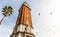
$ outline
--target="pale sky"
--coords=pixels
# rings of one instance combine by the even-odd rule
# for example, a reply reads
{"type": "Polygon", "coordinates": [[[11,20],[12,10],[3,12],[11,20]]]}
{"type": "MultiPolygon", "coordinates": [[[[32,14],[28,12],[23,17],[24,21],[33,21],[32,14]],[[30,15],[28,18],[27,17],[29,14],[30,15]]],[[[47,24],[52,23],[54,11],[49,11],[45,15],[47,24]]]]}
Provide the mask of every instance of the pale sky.
{"type": "Polygon", "coordinates": [[[3,7],[6,6],[12,6],[14,10],[14,11],[13,15],[9,16],[5,18],[0,26],[0,37],[9,37],[11,34],[16,23],[18,13],[20,13],[18,11],[24,1],[25,1],[29,4],[31,9],[31,13],[32,21],[34,29],[34,33],[36,37],[60,37],[60,0],[0,0],[0,19],[3,17],[2,12],[1,12],[3,7]],[[40,16],[38,15],[40,12],[40,16]],[[52,12],[52,16],[51,14],[52,12]]]}

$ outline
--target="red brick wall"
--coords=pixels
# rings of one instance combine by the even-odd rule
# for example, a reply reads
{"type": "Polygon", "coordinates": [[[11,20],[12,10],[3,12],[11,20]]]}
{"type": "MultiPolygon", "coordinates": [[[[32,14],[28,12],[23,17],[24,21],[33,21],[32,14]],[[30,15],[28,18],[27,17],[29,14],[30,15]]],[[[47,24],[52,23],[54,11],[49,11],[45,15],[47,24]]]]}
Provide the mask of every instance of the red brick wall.
{"type": "Polygon", "coordinates": [[[28,20],[29,24],[29,25],[32,29],[32,25],[31,14],[30,10],[27,6],[23,5],[20,10],[19,13],[17,21],[17,24],[21,24],[25,25],[27,20],[28,20]]]}

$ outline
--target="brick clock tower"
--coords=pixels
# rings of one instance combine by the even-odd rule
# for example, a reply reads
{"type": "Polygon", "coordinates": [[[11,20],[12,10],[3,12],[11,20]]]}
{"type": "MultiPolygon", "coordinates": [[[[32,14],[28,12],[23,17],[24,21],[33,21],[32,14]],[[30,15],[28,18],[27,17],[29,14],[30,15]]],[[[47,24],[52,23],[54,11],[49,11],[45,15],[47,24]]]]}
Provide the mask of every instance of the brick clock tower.
{"type": "Polygon", "coordinates": [[[9,36],[12,37],[35,37],[33,33],[33,29],[31,17],[31,13],[30,12],[31,10],[29,6],[26,2],[24,2],[19,10],[18,18],[17,19],[16,24],[13,30],[13,33],[9,36]]]}

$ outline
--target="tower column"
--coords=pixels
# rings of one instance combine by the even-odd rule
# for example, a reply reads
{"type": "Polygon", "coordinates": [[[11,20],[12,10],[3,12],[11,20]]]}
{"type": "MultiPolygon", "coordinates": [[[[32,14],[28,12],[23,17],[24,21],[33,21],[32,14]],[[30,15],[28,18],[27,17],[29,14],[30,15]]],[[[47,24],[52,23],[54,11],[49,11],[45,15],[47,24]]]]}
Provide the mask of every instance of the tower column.
{"type": "Polygon", "coordinates": [[[35,37],[32,31],[33,29],[32,22],[30,10],[31,12],[31,10],[29,6],[26,2],[24,2],[19,10],[18,18],[17,19],[16,24],[13,30],[13,32],[10,37],[35,37]]]}

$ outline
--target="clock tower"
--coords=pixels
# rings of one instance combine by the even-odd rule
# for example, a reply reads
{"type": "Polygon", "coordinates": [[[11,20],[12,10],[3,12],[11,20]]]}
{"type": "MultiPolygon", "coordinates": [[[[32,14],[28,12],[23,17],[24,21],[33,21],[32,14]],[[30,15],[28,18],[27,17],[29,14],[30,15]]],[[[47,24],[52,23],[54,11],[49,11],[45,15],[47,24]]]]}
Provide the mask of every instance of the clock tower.
{"type": "Polygon", "coordinates": [[[13,32],[10,37],[35,37],[33,33],[33,29],[31,16],[31,11],[30,13],[31,10],[29,6],[26,2],[24,2],[19,10],[18,18],[17,19],[16,24],[13,30],[13,32]]]}

